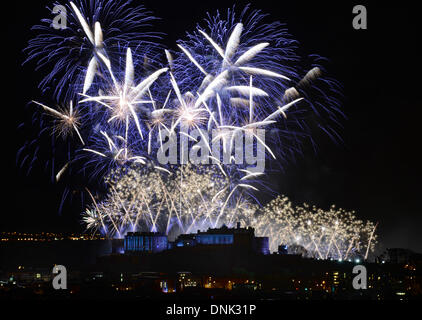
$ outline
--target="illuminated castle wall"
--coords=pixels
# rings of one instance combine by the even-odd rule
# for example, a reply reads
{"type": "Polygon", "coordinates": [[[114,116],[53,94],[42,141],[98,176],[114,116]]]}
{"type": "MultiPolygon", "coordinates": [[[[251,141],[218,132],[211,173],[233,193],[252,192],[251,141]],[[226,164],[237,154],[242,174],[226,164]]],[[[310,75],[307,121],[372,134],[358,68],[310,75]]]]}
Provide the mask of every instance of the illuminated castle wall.
{"type": "Polygon", "coordinates": [[[168,241],[167,236],[158,233],[148,232],[128,232],[125,238],[124,243],[125,252],[160,252],[167,249],[168,245],[168,241]]]}
{"type": "Polygon", "coordinates": [[[233,244],[234,240],[234,235],[232,234],[201,234],[201,233],[196,235],[196,242],[199,244],[203,244],[207,245],[214,244],[233,244]]]}
{"type": "Polygon", "coordinates": [[[254,237],[254,228],[249,227],[247,228],[241,228],[239,222],[236,228],[229,228],[224,225],[220,228],[210,228],[204,232],[199,231],[194,234],[184,234],[179,236],[173,243],[169,243],[169,247],[185,247],[201,245],[230,245],[245,249],[247,249],[263,254],[269,254],[269,241],[268,237],[254,237]]]}

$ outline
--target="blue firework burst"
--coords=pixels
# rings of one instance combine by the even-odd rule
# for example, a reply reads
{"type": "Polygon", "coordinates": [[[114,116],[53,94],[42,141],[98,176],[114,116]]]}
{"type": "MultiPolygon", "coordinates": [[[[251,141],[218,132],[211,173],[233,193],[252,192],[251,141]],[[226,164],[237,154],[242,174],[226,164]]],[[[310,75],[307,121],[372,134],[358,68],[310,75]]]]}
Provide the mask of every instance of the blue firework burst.
{"type": "MultiPolygon", "coordinates": [[[[127,46],[138,48],[138,54],[143,58],[152,48],[156,48],[160,34],[151,30],[151,24],[157,19],[141,5],[131,6],[132,1],[80,0],[75,0],[73,6],[71,1],[65,5],[66,12],[66,29],[57,29],[52,26],[54,17],[40,20],[43,24],[35,26],[31,29],[37,32],[36,37],[30,40],[26,49],[27,57],[26,62],[33,61],[37,63],[37,69],[47,73],[40,83],[41,90],[51,89],[56,100],[74,98],[75,94],[82,89],[88,66],[91,59],[101,47],[105,48],[109,56],[116,58],[120,56],[127,46]],[[75,9],[79,11],[93,33],[97,22],[101,25],[103,42],[96,45],[86,33],[75,9]]],[[[60,4],[55,2],[55,6],[60,4]]]]}

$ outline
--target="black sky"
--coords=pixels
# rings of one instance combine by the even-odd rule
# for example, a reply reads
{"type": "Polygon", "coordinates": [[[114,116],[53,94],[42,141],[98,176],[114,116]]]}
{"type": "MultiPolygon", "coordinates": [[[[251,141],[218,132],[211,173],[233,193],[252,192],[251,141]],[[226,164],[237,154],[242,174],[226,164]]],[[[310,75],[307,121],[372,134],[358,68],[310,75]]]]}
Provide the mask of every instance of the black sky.
{"type": "MultiPolygon", "coordinates": [[[[327,69],[344,87],[342,108],[348,118],[341,133],[345,143],[337,145],[324,136],[318,136],[319,149],[316,154],[309,147],[301,158],[286,167],[286,173],[277,177],[281,191],[299,204],[306,201],[325,208],[332,204],[355,211],[363,218],[380,222],[380,240],[384,247],[406,247],[422,252],[422,222],[420,152],[420,119],[422,107],[419,88],[420,52],[417,45],[420,40],[420,25],[413,15],[417,9],[408,1],[402,1],[395,5],[342,1],[336,4],[304,1],[267,1],[250,1],[253,7],[270,14],[271,19],[286,23],[289,31],[299,42],[304,52],[319,54],[328,58],[327,69]],[[357,4],[365,4],[368,10],[368,30],[354,30],[352,26],[352,7],[357,4]]],[[[8,25],[3,29],[2,50],[6,54],[1,67],[6,83],[2,93],[2,134],[4,169],[4,207],[0,221],[0,230],[82,230],[78,220],[81,208],[76,205],[65,207],[61,216],[57,213],[62,190],[50,182],[50,176],[39,168],[29,175],[15,165],[16,152],[26,139],[16,128],[28,114],[24,106],[32,99],[42,98],[37,88],[38,75],[28,66],[21,66],[24,57],[21,51],[32,36],[29,28],[50,13],[44,8],[48,1],[29,1],[24,4],[16,2],[16,6],[1,13],[8,25]]],[[[173,48],[176,40],[184,36],[186,31],[191,31],[207,12],[223,11],[234,4],[239,8],[248,2],[235,1],[149,1],[140,2],[162,19],[157,29],[168,34],[163,43],[173,48]]]]}

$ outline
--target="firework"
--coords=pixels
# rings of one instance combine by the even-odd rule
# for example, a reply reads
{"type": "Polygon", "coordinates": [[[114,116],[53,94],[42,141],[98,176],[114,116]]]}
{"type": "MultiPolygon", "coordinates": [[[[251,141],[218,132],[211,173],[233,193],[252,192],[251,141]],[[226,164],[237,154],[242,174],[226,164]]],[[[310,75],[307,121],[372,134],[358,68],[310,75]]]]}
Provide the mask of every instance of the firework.
{"type": "MultiPolygon", "coordinates": [[[[146,17],[147,13],[141,6],[129,11],[128,3],[95,0],[89,3],[72,2],[66,7],[69,13],[67,29],[58,31],[50,27],[35,27],[42,32],[28,44],[28,59],[38,59],[44,50],[48,50],[49,61],[54,67],[49,73],[45,81],[50,81],[65,69],[66,73],[55,87],[60,91],[65,87],[76,93],[74,110],[78,111],[77,124],[69,122],[75,117],[61,117],[61,125],[56,128],[61,132],[77,132],[78,141],[70,141],[66,159],[55,159],[54,164],[62,164],[58,169],[52,168],[55,176],[66,164],[81,165],[80,171],[89,172],[99,180],[113,168],[135,162],[155,161],[154,156],[162,146],[162,135],[187,135],[188,140],[179,139],[178,143],[193,147],[196,140],[181,128],[199,129],[209,133],[213,130],[219,133],[214,139],[221,140],[224,153],[232,154],[236,138],[240,133],[250,136],[257,141],[255,151],[260,153],[260,157],[280,163],[299,151],[300,138],[308,135],[307,127],[303,121],[303,113],[316,107],[307,97],[304,88],[308,88],[321,79],[321,70],[316,66],[302,78],[301,71],[291,62],[299,60],[295,53],[295,43],[279,23],[265,24],[261,22],[264,16],[258,11],[250,12],[247,7],[238,18],[230,9],[226,21],[218,14],[207,19],[207,28],[198,27],[197,31],[187,36],[188,40],[178,42],[179,53],[165,50],[169,69],[160,67],[154,69],[144,64],[145,48],[156,53],[161,46],[145,39],[154,39],[156,34],[137,30],[154,19],[146,17]],[[266,129],[265,139],[257,134],[257,129],[266,129]],[[63,32],[58,36],[52,36],[47,32],[63,32]],[[70,32],[72,41],[65,39],[70,32]],[[72,53],[81,52],[75,58],[72,53]]],[[[254,176],[245,163],[222,163],[222,158],[207,145],[210,152],[210,159],[224,170],[234,172],[229,166],[234,166],[239,170],[236,175],[240,179],[254,176]]],[[[322,109],[331,110],[330,118],[335,119],[336,101],[332,97],[322,109]]],[[[47,113],[52,114],[52,108],[44,109],[47,113]]],[[[45,123],[41,118],[40,127],[44,127],[45,123]]],[[[38,62],[43,65],[43,58],[38,62]]]]}
{"type": "MultiPolygon", "coordinates": [[[[315,125],[308,120],[310,115],[319,122],[320,128],[334,139],[339,139],[333,127],[327,124],[326,119],[330,119],[335,123],[341,115],[338,108],[338,83],[324,75],[324,69],[319,63],[322,59],[317,56],[301,57],[297,52],[297,41],[292,38],[283,24],[278,22],[268,23],[263,21],[266,15],[257,10],[252,10],[247,6],[237,15],[234,9],[228,9],[226,17],[219,13],[208,16],[203,25],[199,25],[195,31],[187,34],[187,39],[178,41],[179,52],[174,52],[175,58],[171,58],[169,64],[182,91],[198,92],[207,103],[220,126],[227,125],[239,128],[270,120],[277,120],[276,123],[266,124],[265,129],[272,134],[266,135],[266,142],[271,148],[280,164],[293,158],[301,149],[301,143],[308,138],[313,144],[311,126],[315,125]]],[[[274,155],[268,152],[271,159],[274,155]]]]}
{"type": "Polygon", "coordinates": [[[360,256],[367,260],[369,254],[373,252],[377,241],[376,226],[372,222],[359,220],[354,213],[332,206],[328,211],[305,204],[301,206],[293,206],[287,197],[279,196],[262,208],[251,202],[241,191],[235,195],[230,190],[230,181],[214,167],[196,167],[189,165],[185,167],[179,167],[171,172],[160,168],[134,167],[114,172],[106,180],[110,187],[106,198],[87,208],[83,218],[89,230],[101,232],[109,237],[123,237],[127,231],[150,231],[161,232],[173,238],[180,234],[224,226],[232,227],[238,222],[244,227],[249,226],[254,227],[257,235],[268,237],[271,251],[275,252],[280,245],[288,246],[289,252],[318,259],[350,260],[360,256]]]}
{"type": "Polygon", "coordinates": [[[218,169],[211,167],[196,167],[189,165],[179,167],[171,172],[162,168],[132,166],[131,168],[121,169],[113,172],[106,178],[106,182],[109,186],[109,192],[103,200],[99,201],[94,200],[94,204],[86,210],[83,219],[89,229],[99,231],[108,236],[122,238],[127,231],[157,231],[173,236],[183,233],[190,233],[210,227],[214,228],[223,224],[233,225],[241,215],[250,215],[256,208],[241,196],[234,197],[230,189],[230,180],[219,173],[218,169]]]}
{"type": "Polygon", "coordinates": [[[77,110],[73,108],[73,101],[70,101],[69,107],[64,108],[58,111],[35,101],[32,101],[42,107],[45,111],[49,113],[58,120],[55,132],[59,133],[57,134],[65,139],[68,135],[72,136],[73,132],[76,132],[82,144],[85,144],[78,129],[80,122],[79,116],[77,110]]]}
{"type": "Polygon", "coordinates": [[[257,212],[250,224],[256,228],[258,234],[270,237],[270,250],[275,251],[279,245],[288,245],[290,253],[298,253],[308,257],[323,259],[347,260],[356,257],[363,257],[367,259],[369,253],[373,252],[377,241],[376,226],[372,222],[359,220],[354,213],[332,206],[328,211],[305,204],[301,206],[293,206],[287,197],[279,196],[257,212]]]}
{"type": "MultiPolygon", "coordinates": [[[[337,84],[324,76],[319,57],[310,57],[311,63],[305,67],[297,52],[297,44],[280,23],[263,23],[264,14],[246,7],[238,17],[233,10],[228,10],[226,19],[218,13],[207,18],[204,26],[200,26],[177,44],[177,51],[165,50],[162,54],[166,61],[157,60],[161,50],[157,34],[145,28],[155,19],[142,7],[130,8],[130,2],[95,0],[90,1],[78,0],[65,6],[68,13],[66,30],[57,30],[47,25],[34,27],[39,33],[27,46],[28,61],[36,61],[39,68],[50,69],[40,85],[44,90],[52,84],[54,98],[64,100],[58,108],[49,103],[33,102],[38,106],[34,122],[39,124],[38,140],[51,126],[56,134],[53,139],[51,170],[56,181],[71,177],[67,172],[78,173],[98,182],[96,188],[106,187],[105,195],[100,198],[89,192],[92,203],[84,214],[83,220],[88,229],[100,231],[110,237],[122,237],[128,231],[158,231],[171,235],[240,222],[244,225],[254,226],[260,234],[271,237],[272,250],[280,243],[300,245],[313,256],[325,259],[332,256],[346,258],[363,248],[359,245],[362,235],[355,232],[361,226],[365,235],[372,225],[362,225],[347,212],[331,210],[310,212],[304,207],[290,210],[276,201],[259,210],[256,194],[264,184],[264,172],[253,170],[247,162],[233,154],[240,134],[252,146],[251,150],[266,163],[280,165],[301,151],[301,143],[308,138],[313,142],[308,118],[318,121],[318,126],[335,140],[337,134],[325,121],[337,122],[338,115],[337,84]],[[163,148],[164,136],[180,150],[197,150],[201,141],[209,153],[203,163],[194,166],[185,161],[187,156],[181,151],[177,164],[159,163],[158,154],[163,148]],[[328,228],[318,235],[315,228],[334,220],[339,222],[338,229],[328,228]],[[55,136],[62,136],[66,141],[66,152],[55,150],[55,136]],[[210,146],[216,141],[221,143],[222,152],[210,146]],[[291,234],[298,234],[301,241],[286,237],[291,234]],[[293,230],[286,233],[286,220],[293,230]],[[200,133],[198,137],[192,135],[194,129],[200,133]]],[[[38,155],[40,147],[33,140],[22,148],[33,155],[32,162],[27,154],[22,161],[31,167],[38,155]]],[[[372,250],[376,237],[373,232],[366,251],[372,250]]],[[[52,20],[42,20],[50,25],[52,20]]]]}
{"type": "Polygon", "coordinates": [[[81,0],[75,0],[68,3],[63,7],[66,11],[66,24],[64,29],[53,29],[53,19],[41,19],[42,25],[36,25],[32,29],[38,33],[34,39],[30,40],[28,46],[25,50],[28,57],[25,62],[34,61],[37,65],[37,69],[48,70],[47,74],[40,83],[40,87],[44,90],[52,88],[54,96],[60,99],[73,99],[77,93],[87,90],[98,67],[98,53],[104,53],[107,49],[107,54],[114,59],[118,59],[128,46],[139,49],[139,57],[143,59],[145,55],[154,56],[150,51],[156,46],[160,34],[148,30],[149,25],[157,19],[142,6],[131,7],[131,1],[81,0]]]}

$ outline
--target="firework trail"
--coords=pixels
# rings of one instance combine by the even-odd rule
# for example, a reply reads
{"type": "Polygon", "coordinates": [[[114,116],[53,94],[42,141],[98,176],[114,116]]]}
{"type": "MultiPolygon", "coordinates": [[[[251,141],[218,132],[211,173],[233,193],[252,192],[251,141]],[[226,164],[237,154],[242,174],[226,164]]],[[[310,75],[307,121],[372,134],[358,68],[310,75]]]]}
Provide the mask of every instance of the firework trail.
{"type": "MultiPolygon", "coordinates": [[[[121,53],[128,47],[138,48],[140,58],[147,54],[152,58],[151,50],[158,46],[157,41],[160,36],[158,33],[149,30],[149,26],[157,19],[142,6],[131,6],[132,1],[118,0],[114,1],[100,0],[76,0],[68,2],[64,7],[66,11],[66,24],[65,29],[59,29],[53,28],[53,19],[49,18],[40,20],[43,24],[35,26],[31,29],[37,32],[36,37],[29,41],[28,46],[25,50],[27,57],[26,62],[35,61],[38,69],[47,71],[47,74],[40,83],[40,88],[44,91],[50,88],[55,98],[68,100],[73,99],[81,90],[86,91],[94,73],[99,66],[98,59],[98,54],[106,52],[111,58],[118,59],[121,53]]],[[[55,7],[62,4],[54,3],[55,7]]]]}
{"type": "Polygon", "coordinates": [[[189,165],[179,167],[171,172],[158,167],[144,167],[134,166],[113,171],[105,180],[111,189],[106,198],[98,202],[94,200],[94,204],[86,210],[83,219],[89,228],[95,232],[99,230],[110,237],[123,237],[127,231],[138,231],[142,230],[157,231],[173,236],[183,233],[188,233],[220,226],[224,223],[228,225],[233,225],[241,215],[251,215],[255,210],[255,206],[248,202],[241,196],[236,196],[235,206],[227,206],[226,204],[230,191],[230,181],[214,167],[200,167],[189,165]]]}

